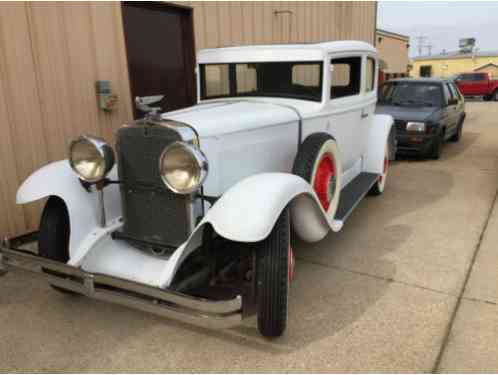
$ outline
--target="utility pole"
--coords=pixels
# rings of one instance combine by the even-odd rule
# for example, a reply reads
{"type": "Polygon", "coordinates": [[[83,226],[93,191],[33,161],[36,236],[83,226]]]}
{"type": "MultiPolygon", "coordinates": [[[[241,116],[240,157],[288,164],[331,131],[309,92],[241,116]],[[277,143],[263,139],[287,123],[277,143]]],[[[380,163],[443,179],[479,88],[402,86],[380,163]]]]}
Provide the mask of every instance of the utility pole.
{"type": "Polygon", "coordinates": [[[427,37],[425,36],[418,36],[414,38],[417,40],[417,45],[419,56],[423,55],[422,54],[423,48],[425,45],[425,41],[426,43],[427,37]]]}

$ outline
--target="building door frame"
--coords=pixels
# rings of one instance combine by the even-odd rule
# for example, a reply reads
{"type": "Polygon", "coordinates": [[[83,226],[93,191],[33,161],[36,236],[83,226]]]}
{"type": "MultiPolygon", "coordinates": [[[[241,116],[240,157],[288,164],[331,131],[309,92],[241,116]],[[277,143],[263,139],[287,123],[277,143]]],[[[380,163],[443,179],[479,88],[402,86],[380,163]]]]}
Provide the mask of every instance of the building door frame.
{"type": "MultiPolygon", "coordinates": [[[[182,27],[182,44],[184,49],[185,67],[185,72],[191,72],[191,74],[186,74],[187,79],[185,81],[186,89],[188,100],[192,105],[196,103],[197,99],[197,94],[195,70],[196,66],[196,49],[195,44],[194,21],[193,8],[189,6],[179,4],[163,2],[121,1],[121,7],[132,6],[145,8],[157,11],[158,10],[170,11],[173,9],[182,13],[181,19],[182,27]]],[[[135,98],[132,85],[133,79],[130,74],[129,63],[130,58],[128,49],[126,45],[126,38],[124,12],[121,12],[123,19],[123,32],[124,36],[129,79],[131,95],[131,104],[135,119],[137,116],[137,110],[134,102],[135,98]]]]}

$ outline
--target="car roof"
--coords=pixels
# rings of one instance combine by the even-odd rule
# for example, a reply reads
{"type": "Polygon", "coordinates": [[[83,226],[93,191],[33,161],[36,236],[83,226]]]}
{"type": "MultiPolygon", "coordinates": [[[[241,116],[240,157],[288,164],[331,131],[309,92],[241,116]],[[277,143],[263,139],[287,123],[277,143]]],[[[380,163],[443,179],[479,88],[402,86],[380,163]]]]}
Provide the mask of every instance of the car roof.
{"type": "Polygon", "coordinates": [[[371,44],[361,41],[330,41],[332,42],[313,43],[291,44],[255,45],[225,47],[199,50],[197,57],[198,63],[240,62],[298,61],[316,61],[323,60],[330,53],[338,53],[367,52],[375,54],[377,51],[371,44]]]}

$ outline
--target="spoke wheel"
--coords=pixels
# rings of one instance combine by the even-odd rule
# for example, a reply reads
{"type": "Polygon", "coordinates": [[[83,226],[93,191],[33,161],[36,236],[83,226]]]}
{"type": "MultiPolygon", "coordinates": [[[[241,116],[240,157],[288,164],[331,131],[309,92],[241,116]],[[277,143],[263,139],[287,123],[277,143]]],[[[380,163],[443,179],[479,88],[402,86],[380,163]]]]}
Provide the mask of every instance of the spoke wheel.
{"type": "Polygon", "coordinates": [[[334,160],[332,155],[327,153],[321,159],[318,164],[314,180],[313,187],[325,211],[329,209],[331,201],[335,192],[336,182],[336,168],[334,160]]]}

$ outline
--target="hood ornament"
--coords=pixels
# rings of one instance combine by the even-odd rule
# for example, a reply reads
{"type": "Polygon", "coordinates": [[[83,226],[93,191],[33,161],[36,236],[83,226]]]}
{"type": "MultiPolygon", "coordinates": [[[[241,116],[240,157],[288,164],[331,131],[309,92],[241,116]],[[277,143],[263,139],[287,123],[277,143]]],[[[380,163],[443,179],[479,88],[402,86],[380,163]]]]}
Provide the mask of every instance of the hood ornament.
{"type": "Polygon", "coordinates": [[[154,95],[152,96],[145,96],[141,97],[137,96],[135,98],[135,105],[137,109],[145,113],[144,120],[156,120],[160,118],[160,114],[163,108],[159,106],[151,106],[152,104],[157,103],[164,99],[164,95],[154,95]]]}

